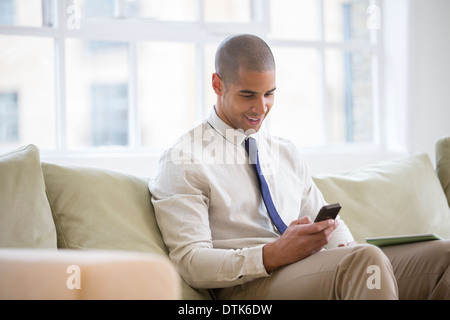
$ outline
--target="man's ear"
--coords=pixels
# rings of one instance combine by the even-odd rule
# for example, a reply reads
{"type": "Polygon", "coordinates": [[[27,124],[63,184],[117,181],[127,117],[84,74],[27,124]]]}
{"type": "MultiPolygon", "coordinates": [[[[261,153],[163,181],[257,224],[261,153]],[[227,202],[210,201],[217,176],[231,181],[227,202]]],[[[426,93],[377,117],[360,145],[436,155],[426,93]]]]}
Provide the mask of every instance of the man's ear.
{"type": "Polygon", "coordinates": [[[222,80],[222,79],[218,73],[213,73],[212,76],[212,86],[214,91],[218,96],[222,96],[224,92],[224,84],[222,80]]]}

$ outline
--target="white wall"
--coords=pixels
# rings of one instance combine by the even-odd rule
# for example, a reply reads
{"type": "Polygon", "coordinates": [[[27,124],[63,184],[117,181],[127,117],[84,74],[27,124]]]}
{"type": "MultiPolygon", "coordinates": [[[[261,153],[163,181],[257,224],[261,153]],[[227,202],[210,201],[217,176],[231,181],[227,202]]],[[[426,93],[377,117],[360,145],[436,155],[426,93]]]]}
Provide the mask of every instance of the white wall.
{"type": "Polygon", "coordinates": [[[450,134],[450,0],[411,0],[409,6],[409,51],[409,74],[408,93],[409,109],[408,148],[410,152],[419,151],[428,152],[434,158],[434,144],[439,137],[450,134]]]}
{"type": "Polygon", "coordinates": [[[386,107],[383,120],[388,123],[388,132],[386,136],[387,147],[391,150],[402,150],[408,153],[419,152],[427,152],[434,163],[435,142],[444,135],[450,135],[450,50],[450,0],[393,0],[384,2],[382,33],[384,41],[384,60],[385,70],[383,76],[384,103],[386,107]]]}

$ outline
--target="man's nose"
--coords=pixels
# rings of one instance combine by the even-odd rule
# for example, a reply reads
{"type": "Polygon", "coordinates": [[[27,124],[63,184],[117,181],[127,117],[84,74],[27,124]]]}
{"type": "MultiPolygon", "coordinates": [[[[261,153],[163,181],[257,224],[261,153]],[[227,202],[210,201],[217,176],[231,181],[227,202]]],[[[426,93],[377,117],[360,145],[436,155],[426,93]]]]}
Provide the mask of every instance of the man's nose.
{"type": "Polygon", "coordinates": [[[258,114],[265,114],[267,110],[266,103],[266,98],[263,94],[262,96],[256,99],[252,108],[252,111],[258,114]]]}

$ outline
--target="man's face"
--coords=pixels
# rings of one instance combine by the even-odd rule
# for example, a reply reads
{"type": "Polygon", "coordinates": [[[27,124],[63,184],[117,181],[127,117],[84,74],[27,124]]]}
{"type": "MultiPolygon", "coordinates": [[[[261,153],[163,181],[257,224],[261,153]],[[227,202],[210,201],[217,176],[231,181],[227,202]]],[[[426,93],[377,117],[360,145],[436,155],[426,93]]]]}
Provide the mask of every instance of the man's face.
{"type": "Polygon", "coordinates": [[[275,81],[275,70],[262,72],[246,71],[240,70],[236,81],[225,86],[217,74],[213,78],[213,88],[215,80],[221,82],[222,88],[219,93],[215,90],[218,95],[218,103],[216,111],[222,120],[235,129],[242,129],[245,133],[248,130],[258,131],[273,105],[274,101],[274,92],[276,88],[275,81]]]}

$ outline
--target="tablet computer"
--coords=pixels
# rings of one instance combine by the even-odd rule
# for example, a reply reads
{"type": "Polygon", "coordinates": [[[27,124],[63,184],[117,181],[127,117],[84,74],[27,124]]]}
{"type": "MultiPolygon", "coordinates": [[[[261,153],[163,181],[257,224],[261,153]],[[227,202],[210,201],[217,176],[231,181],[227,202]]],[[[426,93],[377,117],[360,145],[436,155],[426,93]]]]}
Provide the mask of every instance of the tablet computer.
{"type": "Polygon", "coordinates": [[[443,238],[434,233],[423,233],[421,234],[415,234],[399,235],[391,236],[369,237],[365,238],[366,242],[370,244],[378,246],[382,246],[402,244],[417,242],[427,241],[434,240],[442,240],[443,238]]]}

